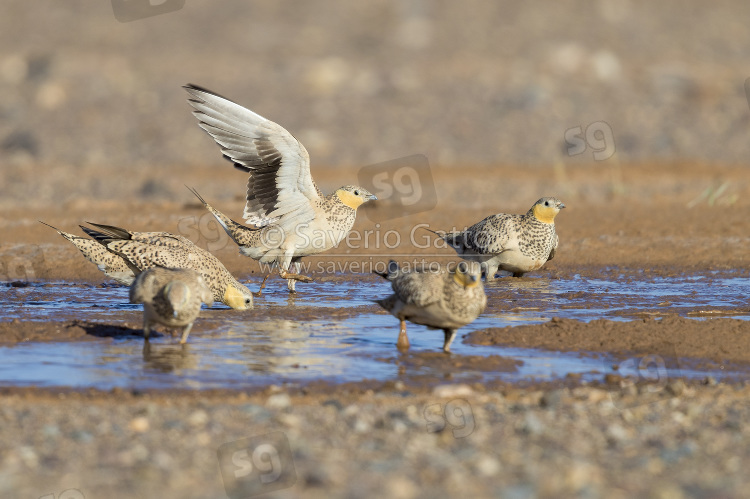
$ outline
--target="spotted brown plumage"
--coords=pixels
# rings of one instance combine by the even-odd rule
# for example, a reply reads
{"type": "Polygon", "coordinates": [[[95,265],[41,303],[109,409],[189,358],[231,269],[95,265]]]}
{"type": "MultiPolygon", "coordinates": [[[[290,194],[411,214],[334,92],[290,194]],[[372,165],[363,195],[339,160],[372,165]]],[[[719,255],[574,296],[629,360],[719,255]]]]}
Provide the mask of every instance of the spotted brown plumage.
{"type": "Polygon", "coordinates": [[[153,267],[145,270],[138,275],[131,286],[129,296],[131,303],[144,304],[144,320],[143,327],[145,340],[149,339],[151,327],[156,324],[183,329],[180,343],[185,343],[195,320],[199,314],[202,303],[211,304],[214,298],[213,292],[205,282],[201,274],[194,270],[185,268],[175,268],[153,267]]]}
{"type": "Polygon", "coordinates": [[[447,243],[464,259],[480,263],[488,281],[494,280],[497,270],[509,271],[516,277],[520,277],[525,273],[537,270],[554,257],[558,246],[558,237],[556,233],[554,218],[565,206],[559,199],[551,197],[540,198],[525,215],[501,213],[489,216],[465,230],[452,232],[432,231],[447,243]]]}
{"type": "Polygon", "coordinates": [[[52,228],[69,241],[82,253],[85,258],[96,265],[101,272],[123,285],[130,286],[135,279],[135,275],[134,271],[128,263],[120,256],[107,250],[104,246],[95,240],[71,234],[58,229],[50,225],[40,221],[42,223],[52,228]]]}
{"type": "Polygon", "coordinates": [[[470,323],[478,317],[486,306],[487,300],[481,280],[481,269],[476,263],[460,262],[454,271],[443,270],[437,271],[416,271],[406,272],[399,268],[396,262],[390,260],[387,273],[381,275],[392,283],[393,295],[375,302],[401,321],[397,345],[400,350],[409,349],[409,344],[405,321],[427,326],[432,329],[442,329],[444,333],[443,351],[448,354],[457,329],[470,323]]]}
{"type": "Polygon", "coordinates": [[[212,291],[215,301],[221,302],[235,309],[244,310],[252,307],[253,301],[251,291],[236,280],[216,257],[194,244],[187,238],[167,232],[134,232],[118,227],[100,224],[90,223],[98,229],[80,226],[93,239],[77,238],[76,246],[80,248],[83,243],[78,239],[84,239],[92,243],[84,243],[87,249],[94,248],[93,243],[104,249],[105,253],[92,250],[83,254],[110,277],[116,278],[109,269],[112,265],[125,266],[129,272],[122,271],[118,281],[129,285],[143,270],[158,266],[173,268],[188,268],[198,271],[212,291]]]}
{"type": "Polygon", "coordinates": [[[357,209],[361,204],[377,198],[362,187],[347,185],[326,196],[320,190],[311,177],[309,156],[303,145],[283,127],[239,105],[208,90],[192,85],[186,85],[190,103],[201,127],[220,145],[223,155],[239,169],[249,174],[243,218],[250,227],[234,222],[201,200],[220,222],[228,234],[240,247],[241,253],[263,263],[273,263],[278,266],[281,277],[287,279],[290,292],[294,292],[296,280],[311,281],[307,277],[299,275],[301,258],[323,252],[334,247],[344,239],[353,226],[357,209]]]}

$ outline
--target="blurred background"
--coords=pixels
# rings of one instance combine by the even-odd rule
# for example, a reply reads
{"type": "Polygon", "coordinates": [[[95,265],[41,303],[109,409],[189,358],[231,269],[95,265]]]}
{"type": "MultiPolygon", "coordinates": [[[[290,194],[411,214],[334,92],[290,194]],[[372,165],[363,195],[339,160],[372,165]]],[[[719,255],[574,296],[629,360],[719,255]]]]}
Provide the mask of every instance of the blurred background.
{"type": "MultiPolygon", "coordinates": [[[[314,171],[340,171],[349,183],[363,165],[423,153],[433,166],[487,168],[501,165],[546,170],[608,161],[620,164],[696,162],[719,166],[746,163],[750,114],[743,85],[750,72],[750,3],[742,2],[663,1],[659,2],[614,0],[553,2],[380,0],[353,2],[342,0],[260,1],[134,0],[90,1],[8,0],[0,20],[0,208],[30,204],[64,204],[85,196],[104,199],[131,198],[178,200],[186,198],[184,172],[216,168],[229,169],[212,140],[197,127],[180,86],[189,82],[207,87],[281,124],[301,140],[311,155],[314,171]]],[[[238,174],[235,195],[242,195],[244,178],[238,174]]]]}

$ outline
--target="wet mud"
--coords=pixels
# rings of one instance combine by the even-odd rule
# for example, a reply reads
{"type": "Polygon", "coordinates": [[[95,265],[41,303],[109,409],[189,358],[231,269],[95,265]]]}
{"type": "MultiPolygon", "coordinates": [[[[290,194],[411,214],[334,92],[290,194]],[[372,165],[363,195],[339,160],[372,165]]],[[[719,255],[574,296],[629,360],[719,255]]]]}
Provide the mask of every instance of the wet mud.
{"type": "MultiPolygon", "coordinates": [[[[307,258],[305,272],[316,279],[312,284],[299,283],[297,294],[287,294],[284,281],[273,277],[251,311],[237,312],[218,304],[202,311],[186,347],[180,347],[169,331],[160,329],[144,349],[140,307],[128,303],[127,288],[110,282],[72,246],[37,219],[75,233],[77,224],[89,219],[139,230],[168,230],[181,233],[212,252],[252,290],[257,290],[266,269],[238,254],[237,249],[186,192],[185,203],[81,200],[61,211],[28,208],[14,212],[1,223],[0,346],[0,385],[69,386],[79,389],[258,389],[277,384],[306,389],[328,385],[405,382],[415,388],[443,382],[496,383],[604,382],[606,376],[618,375],[618,364],[632,357],[659,356],[670,376],[743,380],[748,367],[750,272],[746,269],[747,212],[750,186],[740,169],[723,168],[722,177],[732,181],[732,198],[708,203],[699,198],[704,186],[716,180],[714,169],[693,165],[638,165],[620,169],[616,190],[611,171],[578,169],[556,184],[535,173],[500,167],[494,174],[524,187],[502,199],[478,194],[457,210],[452,202],[469,188],[470,168],[460,176],[452,170],[433,169],[439,203],[429,211],[405,214],[388,202],[361,210],[350,240],[323,255],[307,258]],[[395,349],[399,323],[372,302],[391,293],[389,284],[372,273],[392,258],[412,266],[457,262],[452,250],[438,246],[419,225],[440,228],[462,227],[496,211],[523,212],[539,193],[558,193],[568,206],[556,220],[561,245],[555,258],[541,270],[517,279],[505,276],[487,285],[488,307],[476,322],[460,330],[452,356],[440,353],[441,332],[409,324],[412,349],[404,354],[395,349]],[[31,363],[42,367],[33,371],[18,369],[31,363]]],[[[242,203],[240,197],[213,202],[237,219],[242,203]]],[[[196,169],[185,173],[200,185],[207,172],[196,169]]],[[[218,169],[210,178],[213,183],[232,174],[218,169]]],[[[335,172],[320,171],[322,183],[336,177],[335,172]]]]}

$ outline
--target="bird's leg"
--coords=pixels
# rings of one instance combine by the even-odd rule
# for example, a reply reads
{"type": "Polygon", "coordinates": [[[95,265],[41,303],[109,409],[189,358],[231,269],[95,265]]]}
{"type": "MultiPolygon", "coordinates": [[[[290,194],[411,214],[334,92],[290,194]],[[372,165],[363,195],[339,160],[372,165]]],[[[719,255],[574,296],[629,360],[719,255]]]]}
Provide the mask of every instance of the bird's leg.
{"type": "Polygon", "coordinates": [[[400,331],[399,336],[397,342],[397,349],[402,352],[407,351],[410,347],[409,339],[408,338],[406,328],[406,323],[403,319],[400,322],[400,331]]]}
{"type": "Polygon", "coordinates": [[[270,274],[267,274],[264,278],[260,287],[258,291],[256,292],[251,292],[254,296],[258,296],[258,297],[262,295],[262,290],[265,288],[267,279],[269,278],[270,274]]]}
{"type": "MultiPolygon", "coordinates": [[[[297,261],[293,261],[290,266],[290,270],[293,269],[295,274],[299,275],[300,265],[301,264],[297,261]]],[[[292,280],[288,280],[288,288],[291,293],[296,293],[296,289],[295,288],[296,284],[296,280],[290,279],[292,280]]]]}
{"type": "Polygon", "coordinates": [[[294,273],[290,273],[283,265],[280,268],[279,274],[283,279],[287,279],[288,283],[288,287],[290,292],[295,292],[295,281],[299,281],[308,283],[314,281],[310,277],[299,274],[299,271],[301,266],[299,261],[287,264],[287,268],[294,268],[294,273]]]}
{"type": "Polygon", "coordinates": [[[444,342],[443,351],[446,353],[450,353],[450,346],[456,334],[456,329],[444,329],[444,342]]]}
{"type": "Polygon", "coordinates": [[[498,270],[499,266],[500,265],[492,265],[488,263],[489,264],[483,264],[482,266],[484,267],[486,278],[486,282],[491,282],[495,280],[495,276],[498,270]]]}
{"type": "Polygon", "coordinates": [[[184,329],[180,340],[180,344],[185,344],[187,340],[189,334],[192,328],[193,324],[191,321],[184,329]]]}
{"type": "Polygon", "coordinates": [[[146,314],[144,313],[144,319],[143,332],[144,340],[148,341],[149,340],[150,332],[150,322],[145,316],[146,314]]]}

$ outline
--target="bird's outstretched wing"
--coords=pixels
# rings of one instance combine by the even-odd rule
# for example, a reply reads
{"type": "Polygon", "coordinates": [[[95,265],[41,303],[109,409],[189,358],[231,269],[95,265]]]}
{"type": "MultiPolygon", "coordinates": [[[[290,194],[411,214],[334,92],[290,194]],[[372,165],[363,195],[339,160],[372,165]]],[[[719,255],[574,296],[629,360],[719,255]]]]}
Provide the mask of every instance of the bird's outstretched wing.
{"type": "Polygon", "coordinates": [[[247,223],[259,228],[276,222],[283,228],[293,230],[297,225],[311,221],[315,215],[313,203],[324,196],[311,178],[309,156],[303,145],[291,134],[281,126],[239,105],[208,90],[189,84],[184,87],[190,95],[189,103],[196,110],[192,113],[199,119],[199,124],[220,146],[225,157],[234,163],[235,167],[250,174],[247,187],[247,201],[243,216],[247,223]]]}

